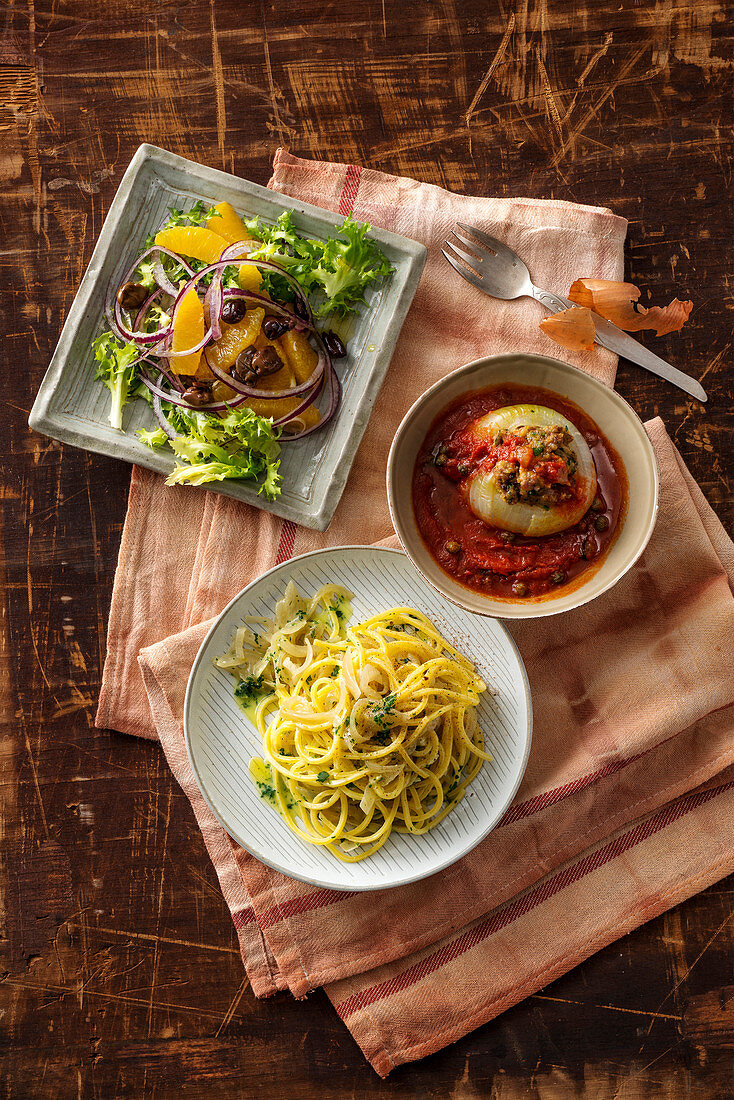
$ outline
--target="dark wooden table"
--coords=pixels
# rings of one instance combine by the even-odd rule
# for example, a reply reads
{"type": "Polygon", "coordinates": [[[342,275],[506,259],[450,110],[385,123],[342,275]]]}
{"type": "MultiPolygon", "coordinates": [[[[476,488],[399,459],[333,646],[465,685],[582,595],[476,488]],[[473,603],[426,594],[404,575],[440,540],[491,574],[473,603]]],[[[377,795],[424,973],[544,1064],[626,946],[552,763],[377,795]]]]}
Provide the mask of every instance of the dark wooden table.
{"type": "Polygon", "coordinates": [[[0,1091],[7,1100],[74,1097],[196,1100],[247,1097],[613,1097],[730,1096],[734,1036],[732,883],[721,883],[627,937],[465,1040],[380,1082],[320,992],[299,1004],[286,995],[258,1003],[246,985],[232,925],[190,809],[157,748],[92,726],[104,652],[105,629],[129,474],[124,464],[55,444],[28,431],[27,414],[120,177],[139,142],[148,141],[264,184],[278,143],[306,156],[345,160],[410,175],[467,193],[555,197],[605,205],[629,219],[628,276],[662,302],[679,293],[696,303],[690,324],[654,345],[703,381],[711,398],[706,408],[628,363],[621,365],[618,388],[645,419],[659,412],[711,503],[725,520],[732,520],[731,300],[725,288],[731,268],[732,9],[721,0],[359,0],[201,1],[4,0],[0,62],[0,216],[2,227],[2,538],[5,600],[2,627],[0,825],[3,831],[5,925],[0,950],[0,1091]]]}

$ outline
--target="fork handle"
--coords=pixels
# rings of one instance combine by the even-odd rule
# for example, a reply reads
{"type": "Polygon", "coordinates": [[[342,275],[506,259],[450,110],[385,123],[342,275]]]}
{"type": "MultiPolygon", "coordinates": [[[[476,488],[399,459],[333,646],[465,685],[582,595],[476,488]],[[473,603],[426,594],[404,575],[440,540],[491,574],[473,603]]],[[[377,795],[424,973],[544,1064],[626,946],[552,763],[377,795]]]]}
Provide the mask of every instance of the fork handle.
{"type": "MultiPolygon", "coordinates": [[[[651,351],[615,325],[592,312],[595,329],[595,341],[602,346],[641,366],[656,375],[673,384],[685,392],[703,402],[707,402],[707,395],[700,383],[651,351]]],[[[574,303],[556,294],[541,289],[531,284],[531,295],[549,310],[554,313],[573,307],[574,303]]]]}
{"type": "Polygon", "coordinates": [[[532,284],[532,296],[553,313],[559,312],[572,307],[573,303],[556,294],[541,289],[532,284]]]}

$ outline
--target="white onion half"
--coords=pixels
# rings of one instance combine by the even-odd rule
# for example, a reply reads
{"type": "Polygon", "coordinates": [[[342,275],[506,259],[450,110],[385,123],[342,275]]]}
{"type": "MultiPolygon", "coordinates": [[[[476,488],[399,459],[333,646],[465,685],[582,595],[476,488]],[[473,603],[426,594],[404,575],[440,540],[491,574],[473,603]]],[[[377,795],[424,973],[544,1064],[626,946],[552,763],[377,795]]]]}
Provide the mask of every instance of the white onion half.
{"type": "Polygon", "coordinates": [[[526,404],[520,404],[502,408],[475,421],[469,430],[478,437],[494,439],[498,431],[509,432],[522,426],[547,428],[557,426],[564,427],[571,437],[578,464],[574,485],[582,494],[576,499],[545,507],[524,502],[507,503],[495,483],[491,471],[478,471],[467,478],[465,490],[469,506],[476,515],[487,523],[497,528],[522,535],[535,537],[553,534],[571,527],[581,519],[590,506],[596,492],[597,480],[595,465],[588,445],[579,431],[566,417],[548,407],[526,404]]]}

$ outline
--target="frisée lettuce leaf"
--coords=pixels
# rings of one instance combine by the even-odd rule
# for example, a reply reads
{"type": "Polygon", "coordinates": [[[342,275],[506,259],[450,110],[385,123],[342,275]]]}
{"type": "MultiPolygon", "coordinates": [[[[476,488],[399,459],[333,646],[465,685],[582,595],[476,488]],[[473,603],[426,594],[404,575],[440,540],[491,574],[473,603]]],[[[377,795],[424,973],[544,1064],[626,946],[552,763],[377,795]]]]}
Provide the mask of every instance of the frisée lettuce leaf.
{"type": "Polygon", "coordinates": [[[164,403],[165,415],[179,437],[171,440],[161,428],[151,430],[141,429],[137,433],[141,441],[154,448],[168,444],[180,461],[166,480],[166,484],[203,484],[207,482],[238,478],[261,481],[258,491],[273,499],[280,494],[279,454],[278,430],[273,428],[272,421],[245,407],[230,408],[224,416],[214,417],[204,412],[190,411],[164,403]]]}
{"type": "MultiPolygon", "coordinates": [[[[392,273],[393,268],[375,241],[367,235],[370,228],[369,223],[359,223],[348,214],[334,235],[325,241],[300,235],[293,224],[292,212],[286,210],[271,226],[258,217],[246,221],[247,230],[263,242],[262,247],[250,253],[250,258],[274,261],[288,271],[301,285],[306,293],[320,295],[313,312],[318,318],[333,313],[341,316],[356,311],[359,304],[364,302],[364,292],[369,286],[381,283],[392,273]]],[[[280,297],[292,296],[284,280],[276,274],[266,274],[264,285],[269,292],[280,297]]]]}
{"type": "Polygon", "coordinates": [[[136,381],[136,366],[140,358],[140,353],[134,344],[120,342],[112,332],[104,332],[93,341],[94,357],[97,364],[95,378],[101,381],[110,392],[112,397],[109,416],[109,422],[114,429],[122,430],[122,411],[132,396],[136,381]]]}

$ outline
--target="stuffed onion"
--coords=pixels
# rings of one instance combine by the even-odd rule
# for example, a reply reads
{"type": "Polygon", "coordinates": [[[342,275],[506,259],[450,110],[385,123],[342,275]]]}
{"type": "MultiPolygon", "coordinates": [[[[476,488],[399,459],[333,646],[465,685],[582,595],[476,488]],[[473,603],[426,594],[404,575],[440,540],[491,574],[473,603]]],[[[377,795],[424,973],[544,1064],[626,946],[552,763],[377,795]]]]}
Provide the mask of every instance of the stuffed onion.
{"type": "Polygon", "coordinates": [[[597,481],[595,465],[586,441],[571,421],[555,410],[541,405],[520,404],[504,407],[478,419],[468,426],[466,434],[485,445],[485,454],[474,469],[468,472],[462,489],[473,513],[492,527],[525,536],[540,537],[557,533],[575,525],[587,512],[596,493],[597,481]]]}

